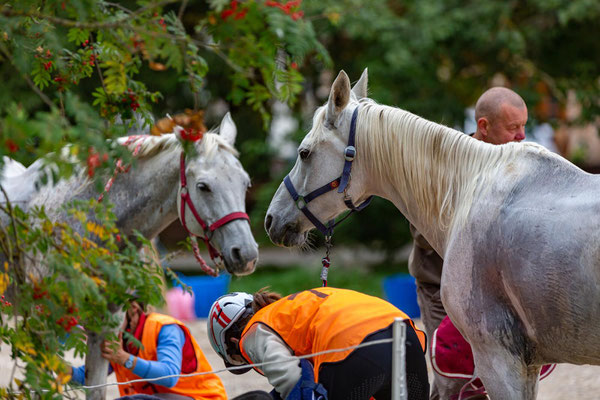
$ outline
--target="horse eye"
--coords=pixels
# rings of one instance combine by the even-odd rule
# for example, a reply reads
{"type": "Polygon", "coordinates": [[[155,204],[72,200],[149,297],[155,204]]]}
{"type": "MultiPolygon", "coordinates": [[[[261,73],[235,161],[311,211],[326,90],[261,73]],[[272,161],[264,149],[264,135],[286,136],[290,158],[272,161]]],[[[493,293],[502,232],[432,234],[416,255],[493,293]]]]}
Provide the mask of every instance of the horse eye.
{"type": "Polygon", "coordinates": [[[196,185],[198,189],[204,192],[211,192],[211,190],[209,186],[205,183],[203,182],[201,182],[196,185]]]}
{"type": "Polygon", "coordinates": [[[300,158],[304,161],[310,156],[311,152],[307,149],[301,149],[300,151],[299,149],[299,154],[300,158]]]}

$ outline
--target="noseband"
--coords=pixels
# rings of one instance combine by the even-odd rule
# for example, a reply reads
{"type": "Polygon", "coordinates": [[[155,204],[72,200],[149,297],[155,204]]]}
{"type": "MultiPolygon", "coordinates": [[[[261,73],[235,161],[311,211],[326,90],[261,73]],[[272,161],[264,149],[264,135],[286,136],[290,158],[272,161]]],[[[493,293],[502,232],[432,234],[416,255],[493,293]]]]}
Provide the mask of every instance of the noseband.
{"type": "Polygon", "coordinates": [[[249,223],[249,216],[243,212],[233,212],[224,216],[213,223],[209,225],[201,218],[194,205],[189,194],[185,172],[185,153],[182,152],[180,158],[180,199],[181,197],[179,214],[180,220],[184,228],[188,233],[191,239],[193,252],[203,271],[212,276],[217,276],[219,268],[224,262],[223,256],[211,243],[212,236],[215,230],[234,220],[241,219],[246,219],[249,223]],[[200,236],[195,234],[189,230],[186,224],[185,215],[186,205],[187,205],[198,223],[202,228],[204,232],[204,236],[200,236]],[[201,257],[196,238],[199,237],[205,242],[211,258],[215,264],[215,269],[207,265],[203,258],[201,257]]]}
{"type": "Polygon", "coordinates": [[[370,204],[373,196],[369,196],[365,201],[358,206],[355,206],[347,191],[350,184],[352,163],[356,155],[355,141],[356,129],[356,123],[359,107],[357,106],[354,111],[352,116],[348,141],[348,144],[344,151],[345,162],[341,176],[303,196],[299,195],[288,174],[284,179],[284,183],[289,193],[299,209],[325,237],[327,252],[326,256],[323,260],[323,269],[321,274],[321,278],[325,287],[327,283],[327,273],[330,262],[329,257],[329,253],[331,246],[331,237],[333,233],[333,229],[354,212],[360,211],[370,204]],[[308,208],[308,203],[325,194],[336,189],[338,193],[344,193],[344,202],[350,212],[336,222],[335,219],[328,221],[326,225],[319,220],[308,208]]]}

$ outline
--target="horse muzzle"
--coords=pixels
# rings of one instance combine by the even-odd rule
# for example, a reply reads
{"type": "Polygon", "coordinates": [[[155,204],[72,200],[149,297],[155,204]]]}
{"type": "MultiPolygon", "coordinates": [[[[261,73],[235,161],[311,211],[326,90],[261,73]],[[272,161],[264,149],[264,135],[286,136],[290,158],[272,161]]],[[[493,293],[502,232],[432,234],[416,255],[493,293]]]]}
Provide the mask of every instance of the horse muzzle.
{"type": "Polygon", "coordinates": [[[302,232],[299,222],[292,222],[282,223],[281,218],[279,218],[273,214],[267,214],[265,221],[265,229],[271,241],[276,245],[284,247],[297,247],[302,245],[306,242],[307,236],[307,232],[302,232]]]}

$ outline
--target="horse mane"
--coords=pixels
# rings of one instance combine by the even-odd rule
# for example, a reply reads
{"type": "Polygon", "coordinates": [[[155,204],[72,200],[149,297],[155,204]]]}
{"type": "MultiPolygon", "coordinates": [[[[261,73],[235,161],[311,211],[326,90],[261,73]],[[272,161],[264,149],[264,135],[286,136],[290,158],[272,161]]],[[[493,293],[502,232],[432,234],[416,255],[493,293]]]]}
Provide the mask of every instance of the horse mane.
{"type": "Polygon", "coordinates": [[[371,170],[374,178],[393,186],[409,208],[408,193],[412,194],[416,208],[423,211],[430,224],[439,224],[442,229],[448,229],[451,224],[461,224],[465,222],[474,200],[482,188],[488,188],[490,180],[501,165],[514,161],[516,155],[525,152],[531,152],[541,154],[552,154],[540,145],[533,143],[510,143],[502,145],[492,145],[475,139],[454,129],[432,122],[401,109],[378,104],[370,99],[362,99],[357,120],[357,150],[363,153],[367,168],[371,170]]]}
{"type": "MultiPolygon", "coordinates": [[[[139,159],[151,157],[164,150],[174,150],[181,149],[181,145],[175,133],[170,133],[157,136],[153,135],[137,135],[121,137],[117,139],[118,143],[125,146],[139,159]]],[[[204,133],[203,138],[194,144],[199,154],[211,159],[220,147],[237,157],[239,152],[223,139],[215,130],[204,133]]]]}

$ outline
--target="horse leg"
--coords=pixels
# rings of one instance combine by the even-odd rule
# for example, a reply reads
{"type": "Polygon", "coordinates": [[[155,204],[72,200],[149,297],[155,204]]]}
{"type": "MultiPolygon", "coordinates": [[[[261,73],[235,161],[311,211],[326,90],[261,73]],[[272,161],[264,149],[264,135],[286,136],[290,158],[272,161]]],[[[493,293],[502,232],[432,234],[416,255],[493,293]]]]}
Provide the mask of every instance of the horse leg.
{"type": "Polygon", "coordinates": [[[513,354],[507,349],[497,344],[486,343],[485,345],[475,344],[472,346],[475,365],[475,373],[482,381],[491,400],[534,400],[537,394],[540,366],[528,366],[518,357],[513,354]]]}
{"type": "Polygon", "coordinates": [[[457,395],[460,391],[464,384],[465,384],[466,380],[462,379],[449,378],[441,376],[434,371],[433,376],[432,390],[430,396],[430,400],[443,400],[450,399],[453,395],[457,395]]]}

